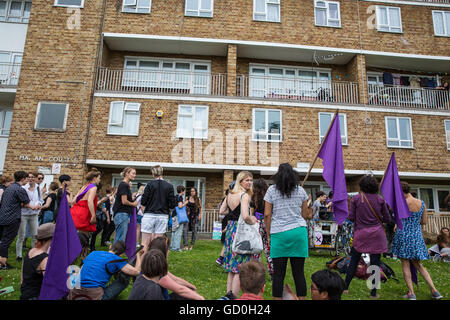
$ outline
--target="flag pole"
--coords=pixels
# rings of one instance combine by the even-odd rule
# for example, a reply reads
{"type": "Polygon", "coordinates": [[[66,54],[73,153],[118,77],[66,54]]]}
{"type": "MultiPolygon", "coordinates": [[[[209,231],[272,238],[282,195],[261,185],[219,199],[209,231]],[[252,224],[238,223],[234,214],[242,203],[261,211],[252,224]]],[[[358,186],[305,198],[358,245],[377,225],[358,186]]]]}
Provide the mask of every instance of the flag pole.
{"type": "Polygon", "coordinates": [[[309,177],[311,171],[317,159],[319,154],[321,151],[323,146],[323,142],[325,141],[328,136],[332,125],[339,111],[339,109],[336,109],[336,110],[325,135],[313,160],[310,165],[307,173],[303,181],[301,186],[303,187],[305,183],[309,177]]]}

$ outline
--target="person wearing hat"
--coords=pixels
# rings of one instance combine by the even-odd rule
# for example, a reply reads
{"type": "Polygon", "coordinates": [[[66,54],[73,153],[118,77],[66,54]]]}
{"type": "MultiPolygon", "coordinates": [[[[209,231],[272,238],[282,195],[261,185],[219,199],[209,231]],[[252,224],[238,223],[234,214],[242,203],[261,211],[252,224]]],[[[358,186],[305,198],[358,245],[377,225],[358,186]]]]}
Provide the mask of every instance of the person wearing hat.
{"type": "Polygon", "coordinates": [[[20,300],[38,300],[48,259],[48,251],[50,247],[55,229],[55,223],[45,223],[38,227],[35,246],[25,256],[23,260],[21,279],[21,287],[20,289],[21,293],[20,300]]]}

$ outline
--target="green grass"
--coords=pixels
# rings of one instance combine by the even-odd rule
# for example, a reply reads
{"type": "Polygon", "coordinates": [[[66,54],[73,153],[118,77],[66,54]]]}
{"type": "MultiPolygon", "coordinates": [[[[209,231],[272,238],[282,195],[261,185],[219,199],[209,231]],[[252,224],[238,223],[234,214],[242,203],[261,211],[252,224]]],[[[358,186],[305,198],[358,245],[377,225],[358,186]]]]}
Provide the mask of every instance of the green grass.
{"type": "MultiPolygon", "coordinates": [[[[214,300],[226,294],[227,275],[222,268],[216,265],[215,261],[220,253],[222,246],[220,241],[210,240],[197,240],[194,250],[181,252],[169,252],[169,270],[174,274],[192,283],[198,288],[198,292],[207,299],[214,300]]],[[[379,292],[382,300],[400,300],[407,291],[401,272],[401,264],[399,260],[383,259],[395,272],[400,282],[397,282],[391,279],[381,285],[379,292]]],[[[1,280],[0,288],[13,286],[15,291],[11,293],[0,296],[0,300],[17,300],[20,296],[20,266],[15,260],[15,244],[13,243],[10,249],[9,263],[16,268],[11,270],[0,271],[1,280]]],[[[424,261],[424,265],[429,272],[435,285],[446,300],[450,297],[450,264],[441,262],[424,261]]],[[[310,251],[310,255],[305,264],[305,275],[308,288],[307,299],[310,299],[310,294],[311,274],[326,267],[325,263],[331,259],[331,254],[326,251],[310,251]]],[[[349,295],[343,295],[343,300],[369,300],[369,290],[366,286],[366,282],[355,277],[349,288],[349,295]]],[[[419,274],[419,287],[414,289],[418,300],[430,300],[430,290],[423,279],[419,274]]],[[[268,276],[263,299],[272,300],[272,285],[268,276]]],[[[285,281],[295,290],[295,286],[289,264],[285,281]]],[[[118,299],[126,300],[131,290],[131,283],[118,299]]],[[[108,250],[105,246],[97,249],[108,250]]],[[[264,255],[261,260],[266,264],[264,255]]],[[[30,238],[27,245],[30,246],[30,238]]]]}

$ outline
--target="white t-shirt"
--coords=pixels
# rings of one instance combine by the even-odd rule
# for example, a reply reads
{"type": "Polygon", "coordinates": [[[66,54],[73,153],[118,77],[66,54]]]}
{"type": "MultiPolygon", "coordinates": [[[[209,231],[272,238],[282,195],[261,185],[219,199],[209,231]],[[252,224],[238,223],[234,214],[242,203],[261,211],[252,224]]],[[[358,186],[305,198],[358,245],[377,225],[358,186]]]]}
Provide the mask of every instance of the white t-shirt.
{"type": "MultiPolygon", "coordinates": [[[[40,200],[39,194],[37,189],[39,185],[35,184],[33,192],[29,190],[29,184],[26,185],[22,187],[26,190],[26,191],[30,200],[30,205],[34,206],[41,203],[40,200]]],[[[22,208],[21,210],[21,214],[24,215],[32,215],[39,214],[40,210],[33,210],[29,208],[22,208]]]]}
{"type": "Polygon", "coordinates": [[[306,227],[307,226],[306,222],[302,216],[302,203],[308,200],[308,196],[305,190],[301,186],[297,186],[292,192],[290,197],[283,197],[274,184],[268,188],[264,200],[272,204],[273,205],[272,212],[272,217],[270,231],[271,234],[287,231],[302,226],[306,227]]]}

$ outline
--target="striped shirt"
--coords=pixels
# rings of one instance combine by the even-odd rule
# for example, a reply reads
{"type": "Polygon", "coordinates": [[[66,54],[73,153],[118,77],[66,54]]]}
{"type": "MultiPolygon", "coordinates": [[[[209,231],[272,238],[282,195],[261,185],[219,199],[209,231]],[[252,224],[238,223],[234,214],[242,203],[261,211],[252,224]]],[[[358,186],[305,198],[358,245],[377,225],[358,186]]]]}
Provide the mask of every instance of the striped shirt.
{"type": "Polygon", "coordinates": [[[8,187],[4,192],[2,196],[2,200],[0,206],[0,225],[9,225],[13,223],[21,220],[21,204],[29,204],[30,200],[26,191],[21,185],[16,182],[8,187]]]}

